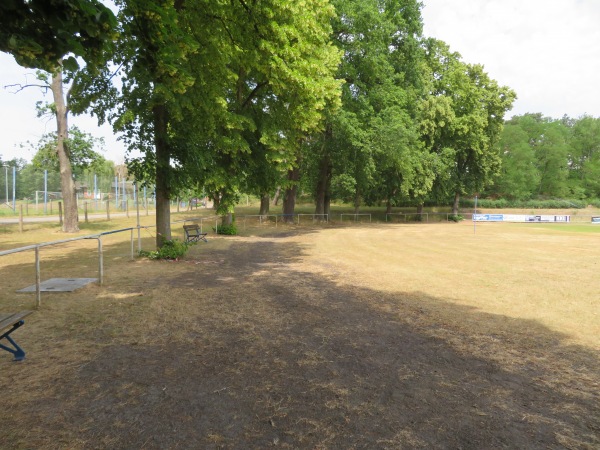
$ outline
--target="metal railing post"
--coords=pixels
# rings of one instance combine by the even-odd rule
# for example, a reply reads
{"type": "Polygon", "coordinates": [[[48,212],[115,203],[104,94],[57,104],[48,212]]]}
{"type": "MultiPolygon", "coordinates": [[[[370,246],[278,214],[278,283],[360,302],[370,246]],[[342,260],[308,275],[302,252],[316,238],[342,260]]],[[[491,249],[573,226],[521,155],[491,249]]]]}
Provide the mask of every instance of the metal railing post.
{"type": "Polygon", "coordinates": [[[130,231],[131,249],[131,260],[133,260],[135,259],[134,254],[134,238],[133,227],[130,231]]]}
{"type": "Polygon", "coordinates": [[[40,286],[41,282],[40,265],[39,248],[37,245],[35,248],[35,260],[36,282],[36,304],[38,309],[41,305],[41,290],[40,286]]]}
{"type": "Polygon", "coordinates": [[[98,237],[98,242],[99,272],[99,285],[102,286],[103,284],[103,249],[102,244],[101,237],[98,237]]]}

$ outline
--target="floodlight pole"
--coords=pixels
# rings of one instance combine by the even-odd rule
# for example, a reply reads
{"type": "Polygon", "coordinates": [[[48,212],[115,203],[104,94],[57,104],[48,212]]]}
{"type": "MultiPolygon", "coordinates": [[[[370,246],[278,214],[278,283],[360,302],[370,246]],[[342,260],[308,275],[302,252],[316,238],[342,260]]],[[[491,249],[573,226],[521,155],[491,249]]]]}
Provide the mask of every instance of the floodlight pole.
{"type": "Polygon", "coordinates": [[[47,214],[48,192],[47,186],[48,178],[48,172],[46,169],[44,172],[44,214],[47,214]]]}
{"type": "Polygon", "coordinates": [[[8,203],[8,164],[7,166],[6,164],[2,166],[5,168],[5,179],[6,193],[5,196],[7,205],[8,203]]]}
{"type": "Polygon", "coordinates": [[[13,166],[13,188],[12,195],[13,193],[12,210],[16,212],[16,168],[17,167],[13,166]]]}

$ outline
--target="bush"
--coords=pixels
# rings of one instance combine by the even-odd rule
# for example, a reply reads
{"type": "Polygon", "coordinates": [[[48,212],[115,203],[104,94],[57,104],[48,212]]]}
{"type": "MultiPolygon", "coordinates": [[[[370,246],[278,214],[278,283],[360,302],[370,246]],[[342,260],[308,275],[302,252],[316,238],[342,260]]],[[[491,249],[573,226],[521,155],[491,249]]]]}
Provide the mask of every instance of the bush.
{"type": "Polygon", "coordinates": [[[213,227],[213,229],[217,234],[224,235],[237,235],[238,230],[235,224],[235,223],[233,223],[229,225],[221,225],[217,227],[213,227]]]}
{"type": "Polygon", "coordinates": [[[462,215],[451,215],[448,217],[448,221],[459,222],[465,219],[464,218],[462,215]]]}
{"type": "Polygon", "coordinates": [[[153,260],[177,260],[182,257],[186,254],[190,246],[196,243],[191,243],[183,242],[176,240],[168,240],[163,243],[163,246],[155,251],[143,251],[143,250],[139,252],[140,256],[147,257],[153,260]]]}

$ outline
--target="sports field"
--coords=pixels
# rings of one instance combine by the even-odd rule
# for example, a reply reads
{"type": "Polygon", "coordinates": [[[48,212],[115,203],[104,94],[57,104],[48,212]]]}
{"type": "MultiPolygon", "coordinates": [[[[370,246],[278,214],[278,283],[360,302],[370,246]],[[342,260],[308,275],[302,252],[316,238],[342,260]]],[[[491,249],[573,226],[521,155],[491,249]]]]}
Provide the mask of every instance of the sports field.
{"type": "MultiPolygon", "coordinates": [[[[600,447],[600,276],[600,225],[476,224],[464,222],[457,224],[399,224],[249,227],[236,237],[210,237],[209,243],[192,247],[186,259],[176,262],[128,261],[129,237],[115,235],[106,245],[105,286],[92,285],[73,293],[45,294],[42,306],[14,336],[29,353],[24,363],[12,363],[7,352],[0,354],[0,391],[4,394],[0,417],[0,448],[73,449],[104,448],[185,449],[208,448],[447,448],[594,449],[600,447]]],[[[31,255],[0,259],[0,275],[5,282],[0,298],[0,311],[26,309],[35,303],[31,295],[13,293],[31,277],[31,255]]],[[[53,250],[44,256],[43,276],[94,276],[94,245],[53,250]]],[[[17,246],[18,234],[2,234],[3,248],[17,246]]]]}

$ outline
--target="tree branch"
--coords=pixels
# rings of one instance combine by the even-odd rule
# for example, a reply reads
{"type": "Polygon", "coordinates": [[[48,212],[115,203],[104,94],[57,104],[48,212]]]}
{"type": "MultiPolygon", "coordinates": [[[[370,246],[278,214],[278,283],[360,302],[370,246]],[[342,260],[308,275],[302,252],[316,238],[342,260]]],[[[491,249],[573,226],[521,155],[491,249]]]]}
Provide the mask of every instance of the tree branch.
{"type": "Polygon", "coordinates": [[[244,109],[248,104],[257,94],[260,89],[268,85],[268,81],[264,81],[266,82],[259,83],[252,91],[243,103],[240,109],[244,109]]]}
{"type": "Polygon", "coordinates": [[[3,86],[4,89],[18,87],[18,89],[11,93],[15,94],[22,91],[27,88],[34,87],[45,89],[47,92],[50,88],[50,86],[48,85],[28,84],[24,85],[19,83],[15,84],[11,84],[3,86]]]}

